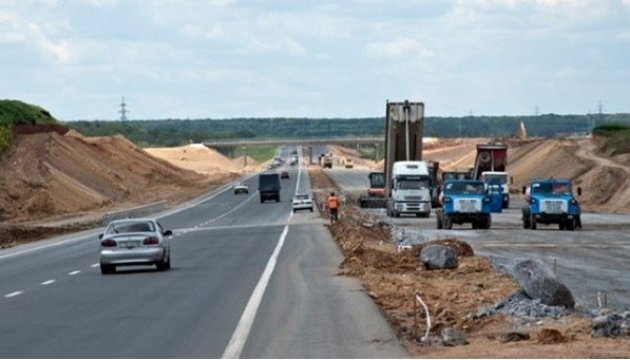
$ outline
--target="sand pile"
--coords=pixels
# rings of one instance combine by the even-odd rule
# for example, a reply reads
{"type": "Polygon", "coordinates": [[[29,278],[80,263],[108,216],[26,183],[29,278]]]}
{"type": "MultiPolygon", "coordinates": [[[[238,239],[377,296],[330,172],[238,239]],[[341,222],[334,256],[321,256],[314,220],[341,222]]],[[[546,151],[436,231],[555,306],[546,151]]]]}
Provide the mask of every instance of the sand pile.
{"type": "Polygon", "coordinates": [[[145,151],[153,156],[164,160],[178,167],[202,173],[209,174],[220,172],[239,172],[243,170],[243,160],[239,163],[232,160],[215,150],[207,147],[202,144],[192,144],[183,146],[168,148],[146,148],[145,151]]]}
{"type": "Polygon", "coordinates": [[[0,160],[0,221],[14,221],[41,220],[56,216],[98,210],[127,207],[137,204],[161,200],[182,200],[208,190],[211,185],[225,181],[226,174],[210,177],[176,167],[165,161],[154,157],[121,136],[88,138],[73,131],[64,136],[53,133],[46,133],[18,136],[0,160]]]}

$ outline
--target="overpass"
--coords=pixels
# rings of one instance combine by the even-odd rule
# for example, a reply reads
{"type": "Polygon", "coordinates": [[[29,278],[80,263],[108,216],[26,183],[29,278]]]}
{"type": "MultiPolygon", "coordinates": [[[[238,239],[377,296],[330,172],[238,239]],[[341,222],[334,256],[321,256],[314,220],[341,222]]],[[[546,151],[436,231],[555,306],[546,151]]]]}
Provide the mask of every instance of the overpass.
{"type": "Polygon", "coordinates": [[[285,145],[342,145],[365,144],[380,144],[384,142],[385,138],[384,136],[370,136],[368,137],[330,137],[308,138],[261,138],[233,139],[209,140],[202,142],[205,146],[213,148],[222,147],[260,146],[265,145],[272,145],[276,146],[285,145]]]}

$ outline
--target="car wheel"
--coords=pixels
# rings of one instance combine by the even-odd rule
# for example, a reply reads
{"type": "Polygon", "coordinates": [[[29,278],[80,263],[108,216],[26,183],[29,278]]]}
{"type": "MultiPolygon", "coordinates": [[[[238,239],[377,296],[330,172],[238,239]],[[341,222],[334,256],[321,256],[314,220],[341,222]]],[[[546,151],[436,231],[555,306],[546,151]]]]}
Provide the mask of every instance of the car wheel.
{"type": "Polygon", "coordinates": [[[156,262],[156,267],[158,271],[162,271],[166,270],[170,268],[170,255],[157,263],[156,262]]]}
{"type": "Polygon", "coordinates": [[[313,212],[314,210],[312,206],[310,209],[310,212],[313,212]]]}
{"type": "Polygon", "coordinates": [[[111,265],[101,264],[100,265],[101,274],[111,274],[115,272],[115,265],[111,265]]]}

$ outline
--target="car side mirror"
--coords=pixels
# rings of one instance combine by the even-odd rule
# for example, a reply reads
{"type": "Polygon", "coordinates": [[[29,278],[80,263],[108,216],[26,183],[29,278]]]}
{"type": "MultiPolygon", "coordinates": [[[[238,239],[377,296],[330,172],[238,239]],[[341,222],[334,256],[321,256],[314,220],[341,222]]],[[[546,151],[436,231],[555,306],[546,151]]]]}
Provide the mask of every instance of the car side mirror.
{"type": "Polygon", "coordinates": [[[579,188],[578,186],[577,191],[578,196],[581,196],[582,194],[582,190],[580,186],[579,188]]]}
{"type": "Polygon", "coordinates": [[[101,240],[102,240],[102,239],[104,235],[103,233],[102,233],[98,235],[98,239],[101,240]]]}
{"type": "Polygon", "coordinates": [[[171,230],[168,230],[164,231],[163,235],[166,236],[172,236],[172,234],[173,234],[171,230]]]}

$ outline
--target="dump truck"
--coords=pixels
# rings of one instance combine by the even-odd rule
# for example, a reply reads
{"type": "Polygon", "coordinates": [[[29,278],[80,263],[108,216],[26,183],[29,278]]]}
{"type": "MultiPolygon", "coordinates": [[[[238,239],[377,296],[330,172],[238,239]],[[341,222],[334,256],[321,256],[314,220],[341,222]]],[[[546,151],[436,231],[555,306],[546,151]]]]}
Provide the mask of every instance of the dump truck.
{"type": "Polygon", "coordinates": [[[391,190],[391,195],[387,202],[387,206],[388,214],[393,217],[398,217],[402,214],[412,214],[418,217],[429,217],[431,210],[431,201],[430,184],[431,180],[427,163],[423,161],[398,161],[393,164],[391,190]]]}
{"type": "MultiPolygon", "coordinates": [[[[567,230],[571,231],[582,227],[581,220],[581,211],[580,206],[576,198],[573,194],[572,183],[570,179],[532,179],[527,187],[523,187],[522,192],[528,205],[522,208],[522,220],[524,229],[529,229],[536,230],[539,224],[558,224],[560,230],[567,230]]],[[[577,187],[577,195],[580,196],[582,192],[581,188],[577,187]]]]}
{"type": "Polygon", "coordinates": [[[473,229],[489,229],[492,221],[491,216],[491,199],[489,193],[484,184],[481,180],[447,180],[443,185],[443,191],[440,197],[442,208],[436,210],[436,219],[437,229],[452,229],[453,224],[471,223],[473,229]]]}
{"type": "Polygon", "coordinates": [[[506,171],[507,163],[507,153],[508,145],[501,143],[492,143],[488,144],[477,144],[477,153],[474,166],[472,170],[472,179],[481,180],[485,182],[487,186],[491,186],[501,185],[503,193],[502,208],[508,208],[510,201],[510,186],[513,180],[506,171]]]}
{"type": "Polygon", "coordinates": [[[324,168],[328,168],[332,169],[333,165],[333,155],[330,153],[326,154],[323,154],[321,158],[321,166],[324,168]]]}

